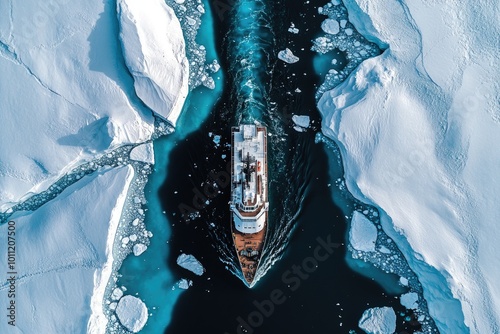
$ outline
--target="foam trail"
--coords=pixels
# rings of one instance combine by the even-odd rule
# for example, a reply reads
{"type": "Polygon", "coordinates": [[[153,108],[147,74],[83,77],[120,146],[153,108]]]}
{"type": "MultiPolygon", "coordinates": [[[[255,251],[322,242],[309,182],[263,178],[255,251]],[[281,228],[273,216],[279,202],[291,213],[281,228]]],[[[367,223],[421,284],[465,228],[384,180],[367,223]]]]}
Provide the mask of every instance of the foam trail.
{"type": "Polygon", "coordinates": [[[230,70],[234,76],[234,84],[232,88],[232,97],[237,99],[236,112],[241,122],[248,122],[261,121],[267,110],[267,94],[268,90],[266,86],[269,81],[269,56],[267,52],[274,43],[274,36],[270,22],[271,22],[265,2],[257,0],[243,0],[237,2],[232,11],[232,21],[228,38],[229,59],[233,60],[230,70]]]}

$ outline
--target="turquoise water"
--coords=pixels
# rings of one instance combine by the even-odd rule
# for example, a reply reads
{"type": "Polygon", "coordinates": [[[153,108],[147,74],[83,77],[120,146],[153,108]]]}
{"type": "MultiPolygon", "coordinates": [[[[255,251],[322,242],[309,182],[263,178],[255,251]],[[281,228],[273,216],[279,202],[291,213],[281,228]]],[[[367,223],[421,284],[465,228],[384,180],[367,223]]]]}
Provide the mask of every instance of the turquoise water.
{"type": "MultiPolygon", "coordinates": [[[[167,327],[171,320],[172,312],[177,300],[184,290],[176,288],[172,289],[178,279],[173,274],[167,262],[170,252],[168,244],[171,234],[171,223],[163,212],[158,193],[167,176],[168,165],[175,162],[169,160],[170,153],[177,143],[185,139],[189,134],[198,129],[208,116],[222,90],[223,78],[222,72],[217,72],[214,77],[217,87],[213,90],[202,87],[197,88],[189,94],[178,122],[174,133],[154,142],[155,162],[154,171],[151,175],[145,190],[147,202],[145,220],[146,228],[154,234],[147,251],[138,257],[131,255],[125,260],[119,272],[120,276],[118,286],[123,285],[128,289],[126,293],[139,296],[146,304],[150,313],[147,324],[141,333],[160,333],[167,327]]],[[[210,8],[205,0],[206,12],[203,17],[202,23],[197,39],[198,43],[205,46],[209,63],[217,57],[213,37],[212,27],[213,23],[210,8]]]]}
{"type": "MultiPolygon", "coordinates": [[[[291,113],[309,114],[315,123],[319,124],[314,95],[322,73],[332,61],[324,57],[314,61],[309,41],[319,32],[301,28],[301,36],[285,34],[290,22],[308,22],[308,26],[320,30],[316,7],[297,2],[284,3],[241,0],[231,9],[231,19],[212,22],[207,3],[198,42],[206,46],[208,62],[216,57],[216,50],[221,54],[221,65],[227,72],[222,93],[222,77],[216,78],[217,90],[198,89],[190,93],[174,134],[155,142],[156,166],[147,188],[148,209],[146,218],[147,228],[153,232],[150,249],[139,258],[131,257],[124,262],[119,283],[129,287],[129,294],[136,294],[145,301],[151,314],[143,333],[205,333],[242,332],[241,318],[251,323],[256,333],[346,333],[350,329],[355,329],[363,311],[370,305],[389,305],[404,316],[404,309],[394,297],[389,295],[372,279],[351,270],[346,263],[347,249],[345,242],[347,223],[344,217],[352,212],[354,201],[349,197],[339,201],[340,192],[329,186],[343,174],[340,158],[330,150],[314,143],[314,132],[298,133],[292,129],[291,113]],[[248,289],[234,276],[239,274],[231,269],[233,254],[228,213],[229,190],[223,187],[201,207],[198,220],[184,221],[180,204],[193,203],[193,190],[204,189],[211,171],[222,171],[227,165],[229,128],[238,122],[261,120],[273,135],[269,137],[271,217],[267,237],[269,241],[261,264],[262,280],[252,289],[248,289]],[[321,265],[310,267],[311,253],[318,244],[319,237],[328,238],[340,246],[321,265]],[[206,274],[199,278],[176,266],[175,257],[182,252],[195,255],[206,268],[206,274]],[[272,316],[263,316],[256,304],[265,302],[277,289],[285,294],[286,302],[273,306],[272,316]],[[276,60],[277,51],[292,46],[302,60],[292,66],[276,60]],[[186,292],[171,288],[180,277],[192,279],[195,285],[186,292]],[[289,275],[297,266],[307,268],[307,275],[289,275]],[[214,145],[212,134],[221,135],[221,145],[214,145]],[[290,94],[298,87],[302,93],[290,94]],[[210,28],[215,23],[215,35],[210,28]],[[212,37],[218,40],[216,49],[212,37]],[[280,38],[275,39],[274,28],[280,38]],[[290,277],[295,283],[290,286],[290,277]]],[[[399,316],[398,330],[409,328],[399,316]]]]}
{"type": "Polygon", "coordinates": [[[322,79],[324,79],[329,70],[333,69],[337,70],[341,70],[345,66],[346,62],[345,55],[340,50],[335,50],[322,54],[317,53],[313,58],[313,65],[316,72],[322,79]]]}

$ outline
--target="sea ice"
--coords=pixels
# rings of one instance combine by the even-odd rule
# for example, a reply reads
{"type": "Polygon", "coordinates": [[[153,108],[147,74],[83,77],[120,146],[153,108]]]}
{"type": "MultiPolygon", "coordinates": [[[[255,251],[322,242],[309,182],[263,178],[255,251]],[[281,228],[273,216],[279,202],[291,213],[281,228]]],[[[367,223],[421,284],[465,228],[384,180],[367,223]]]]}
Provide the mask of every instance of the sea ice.
{"type": "Polygon", "coordinates": [[[192,255],[184,254],[182,254],[178,256],[177,260],[177,264],[182,267],[194,273],[199,276],[203,275],[204,271],[205,271],[201,263],[192,255]]]}
{"type": "Polygon", "coordinates": [[[500,286],[498,282],[500,261],[497,237],[500,233],[500,207],[495,199],[500,192],[498,173],[500,150],[489,149],[493,143],[500,142],[500,108],[498,96],[500,77],[498,47],[493,46],[498,39],[497,3],[444,1],[346,0],[350,22],[369,40],[389,47],[381,56],[363,61],[345,82],[320,97],[319,105],[323,118],[322,131],[339,143],[344,165],[346,184],[355,197],[380,208],[382,226],[398,246],[422,283],[424,296],[428,303],[429,311],[441,333],[491,333],[500,331],[500,286]]]}
{"type": "Polygon", "coordinates": [[[121,324],[128,330],[134,333],[138,333],[143,328],[146,323],[148,319],[148,311],[146,305],[138,298],[130,295],[126,295],[120,299],[117,306],[115,311],[118,318],[121,324]]]}
{"type": "Polygon", "coordinates": [[[179,117],[183,104],[188,92],[189,69],[185,51],[185,43],[180,24],[173,10],[162,0],[153,0],[145,2],[133,0],[117,0],[118,19],[120,24],[120,37],[123,47],[123,52],[126,64],[134,79],[135,90],[140,99],[156,113],[174,125],[179,117]]]}
{"type": "Polygon", "coordinates": [[[147,246],[141,243],[140,243],[133,245],[133,252],[135,256],[139,256],[140,255],[147,250],[147,246]]]}
{"type": "Polygon", "coordinates": [[[111,295],[111,299],[114,300],[120,300],[118,299],[122,298],[123,294],[123,290],[117,287],[117,288],[114,289],[111,295]]]}
{"type": "Polygon", "coordinates": [[[285,62],[290,64],[295,63],[299,61],[299,57],[295,56],[291,50],[287,48],[284,50],[279,51],[278,56],[279,59],[285,62]]]}
{"type": "Polygon", "coordinates": [[[367,218],[361,213],[357,211],[354,211],[351,222],[351,226],[349,232],[349,241],[352,247],[356,250],[360,251],[371,252],[375,251],[375,245],[377,237],[377,229],[375,225],[367,218]]]}
{"type": "Polygon", "coordinates": [[[418,307],[418,296],[417,294],[413,292],[411,292],[401,295],[400,299],[401,305],[402,305],[408,309],[417,309],[418,307]]]}
{"type": "Polygon", "coordinates": [[[183,278],[177,283],[177,284],[180,289],[184,289],[187,290],[191,285],[192,287],[193,282],[190,280],[183,278]]]}
{"type": "Polygon", "coordinates": [[[308,128],[310,124],[310,117],[306,115],[293,115],[292,118],[292,120],[295,124],[296,125],[303,128],[308,128]]]}
{"type": "Polygon", "coordinates": [[[154,164],[154,153],[152,141],[151,142],[140,145],[139,145],[133,148],[130,153],[130,159],[137,161],[144,162],[151,164],[154,164]]]}
{"type": "Polygon", "coordinates": [[[408,286],[409,281],[408,280],[408,279],[404,277],[400,277],[399,281],[401,285],[406,286],[408,286]]]}
{"type": "Polygon", "coordinates": [[[294,23],[292,22],[289,28],[288,27],[288,32],[295,34],[298,34],[299,33],[299,29],[295,27],[294,23]]]}
{"type": "Polygon", "coordinates": [[[114,33],[115,9],[98,0],[90,0],[76,4],[66,1],[32,2],[26,1],[16,7],[2,7],[2,12],[10,12],[8,23],[0,31],[9,32],[0,36],[0,97],[1,103],[0,146],[0,212],[4,211],[34,194],[40,193],[63,176],[66,172],[122,145],[139,143],[150,139],[154,129],[154,119],[148,109],[140,105],[133,91],[132,82],[121,59],[121,49],[114,33]]]}
{"type": "Polygon", "coordinates": [[[363,314],[359,322],[358,326],[368,334],[394,334],[396,327],[396,315],[394,311],[391,307],[377,307],[366,310],[363,314]]]}
{"type": "Polygon", "coordinates": [[[340,30],[340,26],[338,21],[334,19],[327,19],[322,22],[321,27],[324,32],[334,35],[338,34],[340,30]]]}
{"type": "MultiPolygon", "coordinates": [[[[134,175],[133,167],[125,166],[113,169],[102,169],[89,176],[84,177],[64,190],[58,197],[42,206],[33,212],[16,212],[9,218],[16,223],[16,255],[19,260],[16,269],[19,278],[16,294],[17,328],[19,332],[30,333],[64,333],[70,328],[87,329],[93,333],[104,333],[107,322],[102,305],[107,284],[112,272],[113,256],[113,245],[123,206],[134,175]]],[[[0,247],[0,268],[7,268],[7,247],[0,247]]],[[[0,333],[12,333],[12,328],[4,321],[0,321],[0,333]]],[[[0,235],[7,235],[7,224],[1,224],[0,235]]],[[[0,303],[6,309],[8,298],[1,298],[0,303]]]]}

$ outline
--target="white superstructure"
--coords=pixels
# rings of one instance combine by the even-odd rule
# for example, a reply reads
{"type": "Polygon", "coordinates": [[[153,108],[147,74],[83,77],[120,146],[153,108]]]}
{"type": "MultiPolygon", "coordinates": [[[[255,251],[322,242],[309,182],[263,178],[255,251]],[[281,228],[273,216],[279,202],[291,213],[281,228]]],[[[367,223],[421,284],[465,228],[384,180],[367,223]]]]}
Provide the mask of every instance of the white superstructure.
{"type": "Polygon", "coordinates": [[[265,226],[267,218],[268,203],[267,198],[267,136],[265,127],[249,124],[245,124],[233,128],[232,133],[232,142],[233,146],[232,151],[232,191],[231,208],[234,226],[240,233],[256,233],[261,231],[265,226]]]}

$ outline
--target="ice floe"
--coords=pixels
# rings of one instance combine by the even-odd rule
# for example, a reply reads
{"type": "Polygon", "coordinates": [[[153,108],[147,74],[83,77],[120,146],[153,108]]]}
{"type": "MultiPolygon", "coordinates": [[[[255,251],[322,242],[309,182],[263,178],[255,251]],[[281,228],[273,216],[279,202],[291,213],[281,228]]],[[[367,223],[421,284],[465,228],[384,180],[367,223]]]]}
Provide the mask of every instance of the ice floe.
{"type": "Polygon", "coordinates": [[[154,164],[154,153],[152,141],[151,142],[140,145],[139,145],[133,148],[130,153],[130,159],[151,164],[154,164]]]}
{"type": "Polygon", "coordinates": [[[147,250],[147,246],[141,243],[140,243],[133,245],[133,252],[135,256],[139,256],[140,255],[147,250]]]}
{"type": "Polygon", "coordinates": [[[189,70],[186,55],[184,38],[180,23],[172,9],[162,0],[154,0],[143,2],[132,0],[117,0],[118,19],[120,24],[120,37],[123,47],[123,51],[127,67],[134,78],[135,91],[141,100],[160,116],[174,124],[179,116],[188,91],[189,70]]]}
{"type": "Polygon", "coordinates": [[[201,263],[192,255],[188,254],[180,254],[177,259],[177,264],[183,268],[188,270],[199,276],[203,275],[203,274],[205,270],[201,263]]]}
{"type": "MultiPolygon", "coordinates": [[[[499,150],[485,149],[500,140],[500,120],[498,90],[500,75],[498,71],[499,55],[491,43],[498,40],[498,24],[492,29],[491,22],[498,22],[496,4],[474,2],[460,3],[449,0],[430,3],[426,1],[346,0],[350,22],[345,27],[356,28],[371,41],[390,47],[381,55],[361,63],[345,81],[334,89],[320,93],[319,107],[323,116],[322,129],[326,135],[336,140],[342,153],[347,185],[354,196],[380,208],[382,226],[398,246],[423,285],[423,294],[438,328],[442,333],[488,333],[498,331],[500,298],[498,245],[500,206],[493,200],[500,191],[498,179],[499,150]]],[[[332,39],[329,35],[322,45],[330,43],[332,39]]],[[[353,50],[361,57],[361,49],[353,50]]],[[[355,32],[349,38],[357,36],[355,32]]]]}
{"type": "MultiPolygon", "coordinates": [[[[107,322],[102,306],[108,280],[112,274],[113,256],[113,246],[123,206],[134,175],[133,167],[127,166],[113,169],[102,169],[90,176],[86,176],[67,188],[55,199],[47,203],[33,212],[23,212],[15,213],[9,218],[16,223],[16,255],[19,259],[16,270],[23,283],[17,286],[16,295],[17,328],[20,332],[31,333],[63,333],[69,328],[88,328],[99,334],[106,326],[107,322]]],[[[7,269],[7,247],[0,247],[0,266],[7,269]]],[[[0,333],[11,333],[11,328],[6,321],[0,321],[0,333]]],[[[8,224],[1,224],[0,233],[6,235],[8,224]]]]}
{"type": "Polygon", "coordinates": [[[409,292],[400,296],[400,301],[402,305],[408,309],[417,309],[418,307],[418,296],[417,294],[413,292],[409,292]]]}
{"type": "Polygon", "coordinates": [[[177,282],[177,286],[181,289],[187,290],[187,289],[193,285],[193,282],[190,280],[183,278],[177,282]]]}
{"type": "Polygon", "coordinates": [[[310,124],[310,117],[306,115],[293,115],[292,118],[292,120],[294,123],[296,125],[303,128],[308,128],[310,124]]]}
{"type": "Polygon", "coordinates": [[[368,334],[394,334],[396,327],[396,315],[394,311],[391,307],[375,307],[367,310],[363,313],[362,317],[359,322],[359,327],[368,334]]]}
{"type": "Polygon", "coordinates": [[[121,324],[128,330],[134,333],[137,333],[142,330],[148,319],[148,311],[146,305],[139,298],[130,295],[126,295],[120,299],[118,303],[115,311],[118,318],[121,324]]]}
{"type": "Polygon", "coordinates": [[[357,211],[352,214],[351,225],[349,232],[349,241],[351,246],[355,249],[361,251],[367,252],[371,252],[375,251],[375,245],[377,238],[377,229],[374,224],[361,213],[357,211]]]}
{"type": "Polygon", "coordinates": [[[291,64],[295,63],[299,61],[299,57],[295,56],[291,50],[287,48],[284,50],[282,50],[278,52],[278,58],[283,61],[287,63],[291,64]]]}

